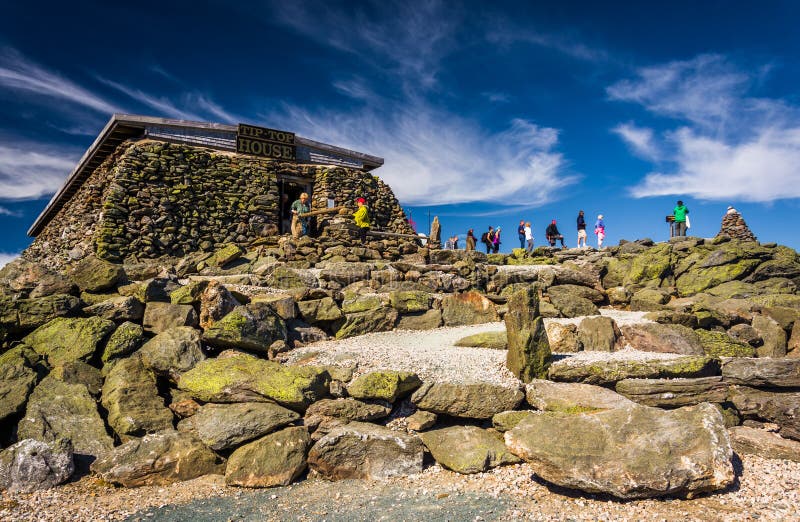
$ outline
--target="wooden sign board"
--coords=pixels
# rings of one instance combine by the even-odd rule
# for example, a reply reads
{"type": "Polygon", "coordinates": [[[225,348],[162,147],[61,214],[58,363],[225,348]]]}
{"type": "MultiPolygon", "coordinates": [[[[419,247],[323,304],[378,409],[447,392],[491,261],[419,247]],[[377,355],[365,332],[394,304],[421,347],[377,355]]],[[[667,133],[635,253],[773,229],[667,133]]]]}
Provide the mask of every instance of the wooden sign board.
{"type": "Polygon", "coordinates": [[[295,133],[244,124],[239,124],[236,139],[236,151],[239,153],[286,161],[296,161],[295,133]]]}

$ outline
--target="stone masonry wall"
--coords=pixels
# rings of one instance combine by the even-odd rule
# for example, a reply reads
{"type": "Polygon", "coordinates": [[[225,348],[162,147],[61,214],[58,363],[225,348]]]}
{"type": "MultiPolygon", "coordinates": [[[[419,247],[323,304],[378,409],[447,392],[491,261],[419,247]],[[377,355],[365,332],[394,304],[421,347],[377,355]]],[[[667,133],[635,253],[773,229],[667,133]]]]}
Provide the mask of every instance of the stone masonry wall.
{"type": "MultiPolygon", "coordinates": [[[[279,175],[286,175],[314,180],[313,209],[325,208],[328,196],[334,198],[337,204],[355,208],[354,199],[362,195],[368,200],[375,229],[411,234],[402,210],[389,187],[375,176],[356,169],[287,163],[201,148],[150,140],[125,143],[90,176],[76,194],[47,225],[25,253],[26,257],[43,261],[51,267],[58,267],[90,253],[116,263],[126,259],[184,255],[198,250],[209,251],[228,243],[246,244],[273,233],[279,218],[279,175]]],[[[321,230],[328,221],[321,219],[318,226],[321,230]]]]}

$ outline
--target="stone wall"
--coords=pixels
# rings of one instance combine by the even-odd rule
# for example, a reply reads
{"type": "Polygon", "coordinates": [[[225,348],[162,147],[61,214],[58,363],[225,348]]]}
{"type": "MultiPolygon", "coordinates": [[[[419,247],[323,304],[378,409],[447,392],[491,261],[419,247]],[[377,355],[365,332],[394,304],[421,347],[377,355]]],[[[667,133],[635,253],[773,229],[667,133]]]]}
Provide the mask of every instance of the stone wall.
{"type": "MultiPolygon", "coordinates": [[[[279,221],[279,180],[282,175],[314,181],[313,208],[325,208],[328,198],[334,198],[337,203],[355,207],[354,198],[362,196],[368,199],[376,229],[393,232],[411,233],[402,210],[389,187],[375,176],[360,170],[326,166],[293,164],[201,148],[149,140],[122,144],[113,156],[94,172],[75,195],[48,224],[24,255],[31,259],[42,260],[52,267],[58,267],[93,252],[100,258],[116,262],[131,258],[152,258],[164,256],[182,256],[191,252],[213,250],[223,244],[235,243],[245,245],[257,239],[274,233],[279,221]]],[[[321,230],[328,222],[323,219],[318,223],[321,230]]]]}

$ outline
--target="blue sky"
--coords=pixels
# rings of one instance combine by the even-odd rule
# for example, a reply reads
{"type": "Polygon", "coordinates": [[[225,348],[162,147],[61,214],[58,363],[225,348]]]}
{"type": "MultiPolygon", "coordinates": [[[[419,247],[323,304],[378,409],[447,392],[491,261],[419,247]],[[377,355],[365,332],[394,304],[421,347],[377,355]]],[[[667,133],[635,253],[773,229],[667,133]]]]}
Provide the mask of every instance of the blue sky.
{"type": "Polygon", "coordinates": [[[76,2],[4,2],[0,22],[0,228],[0,263],[29,245],[26,231],[113,112],[235,123],[248,122],[295,131],[301,135],[384,157],[387,164],[376,172],[391,185],[422,230],[427,228],[428,212],[441,218],[444,236],[501,225],[505,229],[503,251],[515,247],[518,220],[532,220],[536,243],[542,245],[545,225],[556,218],[569,244],[575,243],[575,214],[583,208],[591,225],[598,213],[605,214],[608,244],[644,237],[662,240],[669,234],[664,219],[679,198],[689,204],[693,235],[714,236],[727,205],[736,205],[760,240],[800,247],[796,221],[800,204],[800,42],[795,33],[800,8],[793,2],[512,2],[257,2],[76,2]]]}

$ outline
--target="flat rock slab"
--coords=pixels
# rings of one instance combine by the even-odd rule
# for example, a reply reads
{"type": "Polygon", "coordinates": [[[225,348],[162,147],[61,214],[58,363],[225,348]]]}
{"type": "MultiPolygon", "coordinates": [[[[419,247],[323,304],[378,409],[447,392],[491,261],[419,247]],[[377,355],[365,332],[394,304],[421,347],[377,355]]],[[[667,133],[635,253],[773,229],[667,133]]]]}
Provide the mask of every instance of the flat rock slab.
{"type": "Polygon", "coordinates": [[[722,377],[716,376],[712,377],[665,379],[626,379],[617,383],[615,388],[618,393],[640,404],[662,408],[670,408],[694,405],[704,402],[721,403],[726,401],[729,384],[722,381],[722,377]]]}
{"type": "Polygon", "coordinates": [[[300,419],[300,415],[293,411],[273,403],[265,402],[249,402],[251,403],[217,404],[210,403],[200,407],[196,414],[181,421],[178,425],[178,430],[191,432],[210,448],[218,451],[234,447],[244,442],[257,438],[300,419]]]}
{"type": "Polygon", "coordinates": [[[291,427],[268,435],[241,447],[234,451],[227,464],[225,475],[225,482],[229,485],[248,487],[268,487],[288,485],[296,479],[307,467],[307,454],[311,441],[307,429],[303,427],[291,427]]]}
{"type": "Polygon", "coordinates": [[[474,334],[460,339],[456,341],[455,346],[484,348],[502,350],[507,349],[507,335],[505,331],[499,331],[497,332],[489,332],[474,334]]]}
{"type": "Polygon", "coordinates": [[[599,386],[579,383],[560,383],[544,380],[535,380],[525,386],[526,400],[533,408],[538,410],[571,413],[578,413],[630,406],[632,401],[616,392],[599,386]]]}
{"type": "Polygon", "coordinates": [[[207,474],[224,472],[225,467],[222,459],[192,434],[168,430],[147,435],[140,439],[134,439],[116,448],[91,464],[91,471],[107,482],[128,487],[137,487],[151,485],[163,485],[192,479],[207,474]]]}
{"type": "Polygon", "coordinates": [[[362,399],[378,399],[393,402],[408,395],[423,383],[415,373],[407,372],[386,370],[367,373],[356,378],[347,387],[348,394],[355,398],[362,399]]]}
{"type": "Polygon", "coordinates": [[[800,359],[794,358],[782,358],[778,359],[766,358],[723,358],[722,363],[722,375],[724,380],[730,383],[756,387],[800,387],[800,359]]]}
{"type": "Polygon", "coordinates": [[[341,398],[337,399],[324,399],[316,402],[309,407],[306,412],[306,417],[317,415],[341,418],[353,421],[371,421],[387,417],[391,411],[391,404],[383,401],[367,402],[352,398],[341,398]]]}
{"type": "Polygon", "coordinates": [[[332,430],[313,446],[308,457],[309,466],[328,479],[335,480],[354,478],[369,479],[381,479],[398,476],[405,476],[421,473],[423,464],[423,443],[418,437],[394,431],[382,426],[358,422],[351,422],[332,430]]]}
{"type": "Polygon", "coordinates": [[[750,454],[772,459],[782,459],[800,462],[800,442],[784,438],[777,434],[763,429],[758,429],[745,426],[735,426],[728,429],[733,449],[739,454],[750,454]]]}
{"type": "Polygon", "coordinates": [[[791,392],[765,391],[743,386],[731,386],[729,393],[729,399],[744,418],[775,423],[780,427],[780,435],[800,441],[800,392],[791,392]]]}
{"type": "Polygon", "coordinates": [[[52,488],[67,481],[74,471],[72,443],[67,439],[59,439],[51,442],[47,442],[31,439],[24,439],[0,452],[0,489],[5,489],[12,493],[17,492],[30,493],[37,490],[52,488]]]}
{"type": "Polygon", "coordinates": [[[446,428],[428,431],[420,434],[422,441],[430,451],[437,463],[450,470],[464,474],[479,473],[501,465],[519,463],[520,459],[508,451],[503,441],[497,436],[488,431],[475,426],[453,426],[446,428]]]}
{"type": "Polygon", "coordinates": [[[683,356],[683,357],[652,359],[624,359],[620,358],[596,359],[566,358],[551,365],[548,374],[548,378],[554,381],[569,382],[581,382],[589,384],[606,385],[630,378],[686,378],[712,376],[719,373],[719,361],[711,357],[695,356],[683,356]]]}
{"type": "Polygon", "coordinates": [[[38,353],[46,357],[50,365],[54,366],[60,364],[73,361],[88,362],[93,359],[103,340],[115,330],[115,324],[111,321],[97,317],[87,318],[57,318],[38,328],[23,339],[24,343],[32,348],[38,353]]]}
{"type": "Polygon", "coordinates": [[[506,445],[514,453],[530,463],[536,474],[553,484],[592,493],[607,493],[623,499],[644,498],[720,490],[733,483],[735,476],[731,461],[732,451],[720,412],[711,404],[702,404],[670,411],[636,405],[601,412],[574,415],[548,412],[529,416],[505,434],[506,445]]]}
{"type": "Polygon", "coordinates": [[[701,340],[693,330],[685,326],[677,324],[643,323],[623,326],[621,330],[625,343],[637,350],[643,351],[665,353],[676,353],[686,355],[701,355],[705,353],[701,340]]]}
{"type": "Polygon", "coordinates": [[[513,410],[522,402],[524,395],[521,389],[485,383],[462,384],[454,383],[427,383],[415,392],[411,399],[417,408],[435,413],[458,417],[480,419],[489,419],[497,413],[508,410],[513,410]]]}

